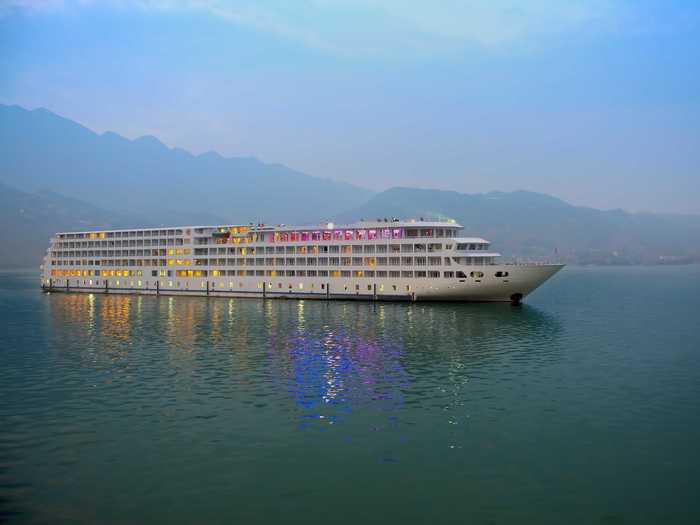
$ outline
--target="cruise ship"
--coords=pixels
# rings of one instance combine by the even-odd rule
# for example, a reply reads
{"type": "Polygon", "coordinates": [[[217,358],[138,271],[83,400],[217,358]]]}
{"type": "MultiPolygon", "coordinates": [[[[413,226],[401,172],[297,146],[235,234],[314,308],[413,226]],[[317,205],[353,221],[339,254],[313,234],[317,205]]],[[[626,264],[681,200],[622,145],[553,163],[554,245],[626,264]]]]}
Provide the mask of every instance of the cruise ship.
{"type": "Polygon", "coordinates": [[[403,219],[392,218],[341,225],[331,223],[312,227],[256,224],[238,225],[170,227],[57,233],[51,240],[42,265],[42,290],[49,292],[71,292],[187,295],[272,298],[490,302],[519,302],[563,267],[558,264],[504,264],[497,262],[500,254],[491,250],[490,243],[483,238],[462,236],[463,227],[453,220],[403,219]]]}

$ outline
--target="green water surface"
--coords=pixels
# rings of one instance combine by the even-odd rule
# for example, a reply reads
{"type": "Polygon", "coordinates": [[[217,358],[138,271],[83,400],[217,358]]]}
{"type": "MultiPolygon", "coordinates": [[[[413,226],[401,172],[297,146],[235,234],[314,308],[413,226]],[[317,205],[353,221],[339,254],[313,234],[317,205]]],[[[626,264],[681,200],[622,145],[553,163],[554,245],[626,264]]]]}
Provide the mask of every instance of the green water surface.
{"type": "Polygon", "coordinates": [[[454,523],[477,524],[700,523],[700,269],[696,267],[566,268],[518,307],[502,304],[411,304],[39,293],[37,272],[0,272],[0,523],[145,523],[325,523],[454,523]]]}

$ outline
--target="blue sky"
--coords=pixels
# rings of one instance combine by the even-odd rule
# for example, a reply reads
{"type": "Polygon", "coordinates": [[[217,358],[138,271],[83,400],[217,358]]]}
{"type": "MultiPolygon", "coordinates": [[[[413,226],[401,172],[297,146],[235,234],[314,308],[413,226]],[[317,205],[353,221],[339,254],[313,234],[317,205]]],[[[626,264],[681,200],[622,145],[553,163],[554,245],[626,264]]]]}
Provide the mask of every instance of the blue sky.
{"type": "Polygon", "coordinates": [[[42,106],[98,131],[112,130],[131,138],[147,134],[196,153],[215,150],[227,156],[250,155],[319,176],[341,180],[378,190],[397,185],[440,188],[468,192],[525,189],[553,194],[574,203],[602,208],[700,213],[700,1],[515,0],[418,2],[410,0],[300,0],[292,2],[189,0],[0,0],[0,102],[33,108],[42,106]]]}

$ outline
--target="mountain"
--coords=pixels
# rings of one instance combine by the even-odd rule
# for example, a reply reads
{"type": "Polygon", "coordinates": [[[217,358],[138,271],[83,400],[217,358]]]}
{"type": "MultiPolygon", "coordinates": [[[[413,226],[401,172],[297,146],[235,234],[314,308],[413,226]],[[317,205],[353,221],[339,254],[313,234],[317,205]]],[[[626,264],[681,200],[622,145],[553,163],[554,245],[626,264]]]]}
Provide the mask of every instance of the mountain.
{"type": "Polygon", "coordinates": [[[630,213],[620,210],[605,211],[571,205],[561,200],[547,195],[523,191],[505,193],[465,194],[449,191],[393,188],[376,195],[355,209],[337,214],[335,220],[342,221],[391,217],[446,217],[455,219],[464,226],[466,234],[482,236],[490,240],[504,255],[535,259],[557,259],[565,262],[614,264],[700,261],[700,216],[664,215],[645,213],[630,213]]]}
{"type": "Polygon", "coordinates": [[[266,164],[254,158],[225,158],[213,152],[195,156],[179,148],[169,148],[152,136],[129,140],[111,131],[100,135],[70,120],[61,117],[45,109],[27,110],[17,106],[0,105],[0,182],[31,192],[47,189],[91,203],[103,209],[137,214],[150,220],[171,223],[192,222],[182,218],[188,216],[204,216],[213,219],[205,222],[307,222],[330,216],[339,210],[358,206],[372,196],[370,191],[347,184],[310,176],[278,164],[266,164]]]}
{"type": "Polygon", "coordinates": [[[556,259],[564,262],[612,264],[682,262],[700,262],[700,216],[667,215],[600,210],[574,206],[551,196],[524,191],[465,194],[448,191],[395,188],[376,194],[354,186],[302,174],[281,165],[267,164],[253,158],[225,158],[213,152],[196,156],[180,149],[167,147],[150,135],[132,141],[110,132],[99,135],[82,126],[43,109],[29,111],[17,106],[0,106],[0,241],[4,248],[0,253],[0,267],[39,265],[50,235],[58,231],[168,225],[264,222],[310,223],[391,217],[450,217],[464,225],[466,234],[486,237],[503,255],[525,259],[556,259]]]}

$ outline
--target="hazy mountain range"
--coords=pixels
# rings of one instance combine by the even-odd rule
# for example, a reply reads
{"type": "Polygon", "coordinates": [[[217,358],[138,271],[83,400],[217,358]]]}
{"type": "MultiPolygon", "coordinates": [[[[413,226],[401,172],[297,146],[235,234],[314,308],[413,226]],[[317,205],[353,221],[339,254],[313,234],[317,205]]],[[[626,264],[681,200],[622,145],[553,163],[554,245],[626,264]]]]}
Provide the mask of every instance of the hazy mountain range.
{"type": "Polygon", "coordinates": [[[586,263],[647,263],[700,261],[700,216],[667,215],[599,210],[574,206],[551,196],[529,192],[466,194],[446,191],[394,188],[378,193],[344,183],[310,176],[278,164],[266,164],[254,158],[224,158],[214,152],[196,156],[177,148],[168,148],[153,136],[130,140],[110,132],[101,135],[45,109],[29,111],[20,107],[0,105],[0,243],[0,267],[39,265],[50,235],[56,231],[163,225],[265,222],[306,223],[391,217],[451,217],[466,226],[466,233],[486,237],[506,256],[586,263]]]}

